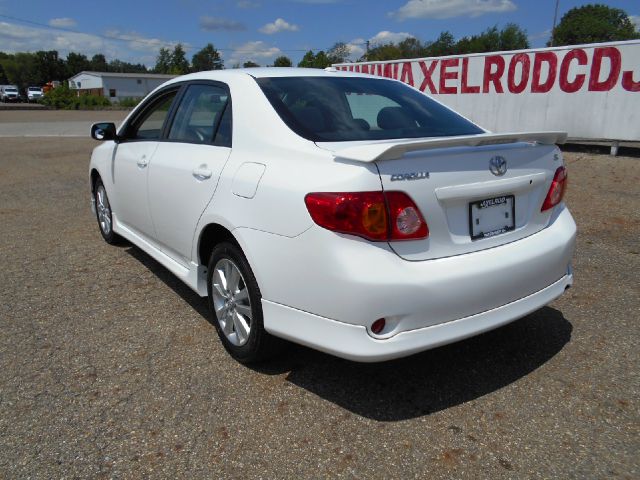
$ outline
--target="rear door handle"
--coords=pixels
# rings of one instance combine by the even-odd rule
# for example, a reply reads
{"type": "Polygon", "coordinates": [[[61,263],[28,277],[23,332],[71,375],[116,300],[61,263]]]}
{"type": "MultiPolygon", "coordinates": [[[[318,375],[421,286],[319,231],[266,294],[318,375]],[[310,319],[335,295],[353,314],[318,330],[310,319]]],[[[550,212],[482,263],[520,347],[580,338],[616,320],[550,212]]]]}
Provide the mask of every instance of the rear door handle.
{"type": "Polygon", "coordinates": [[[208,179],[212,176],[213,172],[212,171],[208,169],[206,164],[203,164],[193,170],[192,173],[195,178],[199,180],[204,180],[208,179]]]}
{"type": "Polygon", "coordinates": [[[143,155],[137,162],[138,167],[143,168],[144,168],[148,165],[148,161],[146,157],[146,155],[143,155]]]}

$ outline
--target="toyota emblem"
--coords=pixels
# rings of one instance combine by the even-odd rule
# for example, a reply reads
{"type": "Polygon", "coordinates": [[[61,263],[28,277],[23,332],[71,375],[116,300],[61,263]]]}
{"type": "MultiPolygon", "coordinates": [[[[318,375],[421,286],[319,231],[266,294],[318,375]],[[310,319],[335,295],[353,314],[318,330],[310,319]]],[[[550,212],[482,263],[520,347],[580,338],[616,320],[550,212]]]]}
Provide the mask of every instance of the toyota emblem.
{"type": "Polygon", "coordinates": [[[496,176],[500,176],[504,175],[507,171],[507,162],[505,158],[501,156],[493,156],[490,161],[490,170],[492,174],[496,176]]]}

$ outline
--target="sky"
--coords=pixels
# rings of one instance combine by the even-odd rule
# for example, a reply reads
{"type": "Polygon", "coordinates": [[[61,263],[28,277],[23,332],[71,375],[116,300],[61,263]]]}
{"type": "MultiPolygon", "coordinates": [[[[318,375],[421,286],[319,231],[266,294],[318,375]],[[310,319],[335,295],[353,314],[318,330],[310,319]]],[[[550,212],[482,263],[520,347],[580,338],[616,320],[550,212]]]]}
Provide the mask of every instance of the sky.
{"type": "MultiPolygon", "coordinates": [[[[172,48],[178,41],[186,48],[188,58],[210,42],[219,50],[227,68],[251,60],[261,65],[270,65],[277,56],[286,55],[297,63],[308,50],[327,50],[337,42],[345,42],[350,46],[352,59],[356,59],[363,53],[367,39],[372,45],[397,41],[412,36],[424,41],[435,40],[441,31],[448,30],[457,38],[479,33],[495,25],[501,28],[511,21],[526,30],[532,47],[543,47],[548,39],[553,21],[556,0],[386,0],[382,1],[346,0],[140,0],[95,2],[91,0],[66,1],[62,0],[0,0],[0,51],[11,53],[22,51],[58,50],[63,58],[70,50],[90,56],[103,52],[109,61],[114,59],[145,64],[152,69],[160,47],[172,48]]],[[[640,31],[640,2],[636,0],[599,1],[625,10],[640,31]]],[[[559,0],[558,20],[571,8],[589,3],[584,1],[559,0]]]]}

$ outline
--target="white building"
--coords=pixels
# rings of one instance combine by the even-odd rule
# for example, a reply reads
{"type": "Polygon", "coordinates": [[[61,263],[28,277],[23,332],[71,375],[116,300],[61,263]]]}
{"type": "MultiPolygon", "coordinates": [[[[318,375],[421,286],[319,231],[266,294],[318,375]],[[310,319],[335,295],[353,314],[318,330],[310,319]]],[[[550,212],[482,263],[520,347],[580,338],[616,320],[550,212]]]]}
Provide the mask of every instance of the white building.
{"type": "Polygon", "coordinates": [[[133,98],[137,99],[142,98],[158,86],[170,79],[175,78],[176,75],[153,74],[145,73],[140,74],[130,73],[100,72],[86,71],[82,71],[69,79],[69,85],[70,89],[78,90],[78,94],[92,94],[106,97],[111,101],[116,103],[126,98],[133,98]]]}

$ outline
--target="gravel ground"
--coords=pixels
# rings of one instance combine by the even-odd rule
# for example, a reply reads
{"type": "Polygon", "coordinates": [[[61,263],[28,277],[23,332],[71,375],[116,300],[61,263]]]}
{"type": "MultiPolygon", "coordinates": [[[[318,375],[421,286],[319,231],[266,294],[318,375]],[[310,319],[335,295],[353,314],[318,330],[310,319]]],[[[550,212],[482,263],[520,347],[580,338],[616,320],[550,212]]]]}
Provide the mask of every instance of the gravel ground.
{"type": "Polygon", "coordinates": [[[0,418],[0,478],[452,478],[640,478],[640,446],[638,321],[640,317],[640,160],[576,152],[566,154],[571,176],[568,203],[579,225],[574,288],[551,305],[519,321],[478,337],[397,361],[370,365],[352,363],[293,345],[281,359],[255,369],[237,364],[226,355],[209,320],[206,303],[148,256],[132,245],[110,247],[102,241],[89,209],[87,170],[92,141],[85,139],[0,139],[0,418]]]}

